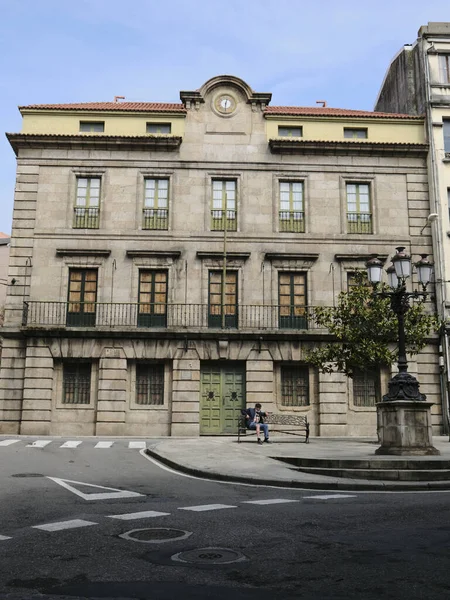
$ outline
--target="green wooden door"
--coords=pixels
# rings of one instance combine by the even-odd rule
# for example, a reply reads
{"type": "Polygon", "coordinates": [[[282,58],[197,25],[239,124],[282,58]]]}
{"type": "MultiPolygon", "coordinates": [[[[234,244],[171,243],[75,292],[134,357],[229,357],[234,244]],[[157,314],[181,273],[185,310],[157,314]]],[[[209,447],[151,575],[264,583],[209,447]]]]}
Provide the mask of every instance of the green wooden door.
{"type": "Polygon", "coordinates": [[[217,363],[209,363],[202,366],[201,373],[200,427],[200,433],[213,435],[230,434],[237,434],[238,420],[241,409],[245,407],[245,368],[241,365],[225,365],[217,363]]]}

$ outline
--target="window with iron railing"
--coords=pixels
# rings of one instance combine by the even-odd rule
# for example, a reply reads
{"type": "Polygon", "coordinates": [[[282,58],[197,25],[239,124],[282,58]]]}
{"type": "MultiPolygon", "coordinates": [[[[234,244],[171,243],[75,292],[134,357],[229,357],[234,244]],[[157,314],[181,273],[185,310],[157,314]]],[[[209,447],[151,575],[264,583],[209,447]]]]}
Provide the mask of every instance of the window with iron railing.
{"type": "Polygon", "coordinates": [[[279,228],[280,232],[305,233],[305,220],[303,200],[303,182],[288,182],[280,181],[279,184],[279,228]]]}
{"type": "Polygon", "coordinates": [[[74,362],[72,363],[63,364],[63,387],[62,404],[90,404],[91,372],[91,363],[74,362]]]}
{"type": "Polygon", "coordinates": [[[163,178],[145,178],[145,185],[144,203],[143,214],[143,229],[156,230],[168,230],[168,213],[169,191],[169,179],[163,178]]]}
{"type": "Polygon", "coordinates": [[[99,219],[100,197],[101,182],[99,177],[77,177],[76,199],[74,209],[74,213],[73,228],[94,229],[99,228],[99,219]]]}
{"type": "Polygon", "coordinates": [[[306,273],[298,273],[280,272],[278,284],[279,300],[279,329],[307,329],[308,323],[306,305],[306,273]]]}
{"type": "Polygon", "coordinates": [[[308,368],[304,366],[297,366],[293,367],[281,366],[281,406],[298,407],[310,405],[309,394],[309,375],[308,368]]]}
{"type": "Polygon", "coordinates": [[[140,327],[165,327],[167,323],[167,303],[168,281],[168,272],[164,270],[151,270],[143,269],[139,271],[139,289],[138,293],[139,299],[137,325],[140,327]]]}
{"type": "Polygon", "coordinates": [[[164,404],[164,364],[141,363],[137,363],[136,368],[136,404],[146,406],[155,406],[164,404]]]}
{"type": "Polygon", "coordinates": [[[347,215],[347,233],[368,234],[373,233],[372,222],[371,202],[370,197],[370,188],[369,184],[363,183],[346,183],[347,215]]]}
{"type": "Polygon", "coordinates": [[[211,231],[222,231],[226,228],[227,231],[237,231],[236,188],[236,180],[214,180],[212,183],[212,199],[211,222],[211,231]]]}
{"type": "Polygon", "coordinates": [[[353,375],[353,405],[359,407],[375,407],[375,404],[381,400],[380,395],[380,373],[373,370],[367,370],[355,369],[353,375]]]}

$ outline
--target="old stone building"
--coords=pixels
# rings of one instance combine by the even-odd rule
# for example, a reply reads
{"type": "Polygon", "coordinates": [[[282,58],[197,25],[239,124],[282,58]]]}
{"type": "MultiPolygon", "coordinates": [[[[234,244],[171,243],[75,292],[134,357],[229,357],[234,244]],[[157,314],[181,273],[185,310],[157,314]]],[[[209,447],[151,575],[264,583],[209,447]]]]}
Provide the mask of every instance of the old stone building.
{"type": "Polygon", "coordinates": [[[403,47],[393,59],[387,71],[376,102],[375,111],[398,112],[425,116],[427,142],[429,143],[428,169],[430,200],[430,213],[427,231],[432,233],[433,241],[433,252],[435,259],[437,309],[440,317],[447,322],[447,327],[442,329],[441,348],[443,413],[446,432],[449,422],[450,360],[449,339],[450,329],[448,325],[450,304],[450,228],[449,224],[450,212],[450,22],[431,22],[424,26],[420,27],[416,41],[403,47]]]}
{"type": "MultiPolygon", "coordinates": [[[[403,245],[414,255],[431,250],[431,238],[420,231],[429,212],[424,124],[422,117],[317,107],[270,107],[271,93],[256,93],[243,80],[223,75],[207,81],[198,91],[180,92],[181,104],[110,102],[21,107],[23,131],[7,135],[17,157],[17,177],[0,394],[0,431],[4,433],[84,435],[189,435],[234,433],[240,408],[259,400],[268,411],[307,414],[313,435],[375,435],[376,404],[389,373],[358,373],[353,381],[341,375],[322,375],[305,363],[305,351],[327,339],[327,332],[318,329],[312,318],[315,305],[331,305],[371,254],[392,255],[396,246],[403,245]]],[[[436,349],[431,343],[411,365],[432,402],[435,431],[442,425],[436,349]]]]}

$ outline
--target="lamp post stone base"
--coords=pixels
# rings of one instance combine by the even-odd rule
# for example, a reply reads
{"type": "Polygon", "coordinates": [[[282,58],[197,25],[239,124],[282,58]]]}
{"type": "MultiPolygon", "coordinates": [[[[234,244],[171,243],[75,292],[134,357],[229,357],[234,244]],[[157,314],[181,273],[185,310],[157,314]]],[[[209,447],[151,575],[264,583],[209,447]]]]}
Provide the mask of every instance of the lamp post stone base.
{"type": "Polygon", "coordinates": [[[431,408],[432,402],[400,400],[398,401],[385,401],[377,404],[378,434],[381,445],[374,453],[378,455],[413,455],[417,456],[434,455],[441,454],[432,444],[431,408]]]}

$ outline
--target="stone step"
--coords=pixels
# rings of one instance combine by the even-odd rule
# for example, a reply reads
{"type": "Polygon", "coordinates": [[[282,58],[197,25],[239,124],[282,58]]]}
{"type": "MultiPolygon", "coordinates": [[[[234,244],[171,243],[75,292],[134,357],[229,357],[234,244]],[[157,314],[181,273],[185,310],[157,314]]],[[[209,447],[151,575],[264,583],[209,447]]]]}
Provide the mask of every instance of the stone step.
{"type": "Polygon", "coordinates": [[[450,470],[450,460],[441,459],[417,458],[413,460],[407,459],[394,459],[390,458],[382,459],[378,458],[357,460],[353,459],[307,458],[295,457],[272,457],[278,460],[300,468],[311,468],[369,470],[402,470],[425,471],[431,471],[450,470]]]}
{"type": "Polygon", "coordinates": [[[417,470],[409,469],[366,469],[358,468],[354,469],[346,468],[297,467],[295,470],[306,473],[340,478],[374,480],[405,481],[450,481],[450,469],[417,470]]]}

